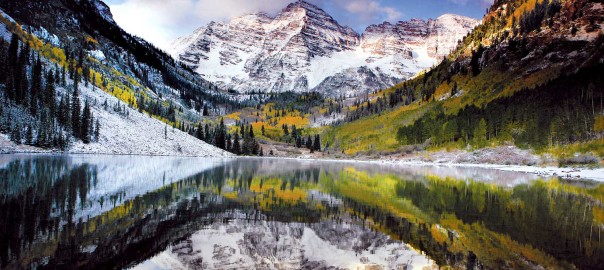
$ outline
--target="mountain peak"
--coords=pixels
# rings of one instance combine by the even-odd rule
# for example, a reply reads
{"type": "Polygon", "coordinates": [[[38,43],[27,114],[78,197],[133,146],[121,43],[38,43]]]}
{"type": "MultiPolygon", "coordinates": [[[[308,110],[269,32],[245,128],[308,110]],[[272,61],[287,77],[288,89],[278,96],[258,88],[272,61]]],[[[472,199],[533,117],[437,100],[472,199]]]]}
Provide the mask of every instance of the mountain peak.
{"type": "Polygon", "coordinates": [[[226,88],[247,92],[263,89],[276,92],[293,91],[322,91],[329,95],[348,95],[385,88],[411,76],[422,70],[431,66],[444,54],[457,44],[457,40],[465,35],[471,28],[457,22],[450,28],[440,24],[436,27],[421,19],[395,23],[386,22],[371,26],[361,35],[349,27],[341,25],[329,14],[314,4],[304,1],[297,1],[290,4],[274,17],[258,14],[244,15],[225,23],[207,26],[206,30],[178,40],[173,44],[173,55],[187,65],[195,69],[206,78],[226,88]]]}
{"type": "Polygon", "coordinates": [[[300,0],[289,4],[286,8],[282,10],[281,14],[294,13],[298,12],[303,11],[305,12],[305,16],[311,17],[326,18],[330,20],[333,20],[332,16],[322,9],[315,5],[305,1],[300,0]]]}
{"type": "Polygon", "coordinates": [[[299,0],[289,4],[285,9],[285,10],[298,8],[302,8],[308,10],[315,11],[319,11],[324,12],[322,9],[317,6],[306,1],[300,0],[299,0]]]}

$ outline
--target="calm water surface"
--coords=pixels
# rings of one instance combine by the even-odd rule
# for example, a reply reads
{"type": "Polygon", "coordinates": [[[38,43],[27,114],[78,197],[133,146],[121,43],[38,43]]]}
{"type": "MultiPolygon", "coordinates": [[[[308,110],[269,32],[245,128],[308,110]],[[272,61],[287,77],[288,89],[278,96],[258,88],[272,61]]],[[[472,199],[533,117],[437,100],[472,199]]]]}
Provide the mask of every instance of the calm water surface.
{"type": "Polygon", "coordinates": [[[397,167],[381,165],[269,159],[241,159],[233,160],[165,157],[0,155],[0,269],[326,269],[418,269],[445,266],[467,269],[534,269],[604,269],[604,185],[596,182],[545,179],[529,174],[473,168],[438,167],[397,167]]]}

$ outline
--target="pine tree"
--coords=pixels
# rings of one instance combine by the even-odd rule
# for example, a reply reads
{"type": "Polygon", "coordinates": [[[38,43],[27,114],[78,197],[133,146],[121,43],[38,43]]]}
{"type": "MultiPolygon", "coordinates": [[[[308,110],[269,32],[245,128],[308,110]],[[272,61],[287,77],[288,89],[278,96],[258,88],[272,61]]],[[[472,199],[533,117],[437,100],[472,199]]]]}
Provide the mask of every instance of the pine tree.
{"type": "Polygon", "coordinates": [[[61,78],[61,82],[63,86],[66,86],[67,82],[66,75],[66,71],[65,67],[62,67],[61,78]]]}
{"type": "Polygon", "coordinates": [[[15,99],[18,104],[22,104],[26,105],[29,103],[27,99],[28,93],[29,84],[28,80],[27,67],[29,65],[30,49],[29,44],[25,43],[19,54],[19,58],[18,63],[16,67],[15,80],[15,95],[16,93],[15,99]]]}
{"type": "Polygon", "coordinates": [[[30,110],[33,115],[35,115],[38,107],[38,100],[41,95],[43,95],[42,90],[42,65],[40,57],[38,55],[37,59],[34,64],[32,70],[32,83],[29,98],[30,110]]]}
{"type": "Polygon", "coordinates": [[[308,137],[306,141],[306,148],[310,150],[314,149],[313,148],[313,144],[312,139],[310,135],[308,135],[308,137]]]}
{"type": "Polygon", "coordinates": [[[225,127],[223,118],[221,118],[219,126],[215,134],[215,146],[221,149],[226,150],[226,127],[225,127]]]}
{"type": "Polygon", "coordinates": [[[205,130],[205,134],[204,136],[205,140],[203,140],[207,143],[210,143],[211,145],[212,135],[211,137],[211,132],[209,124],[206,123],[205,125],[204,132],[205,130]]]}
{"type": "Polygon", "coordinates": [[[71,102],[71,126],[73,135],[77,138],[82,138],[81,135],[81,127],[82,129],[80,113],[81,113],[81,106],[79,96],[78,89],[77,86],[74,90],[73,96],[71,102]]]}
{"type": "Polygon", "coordinates": [[[319,151],[320,153],[321,149],[320,135],[319,137],[319,135],[315,135],[314,143],[314,147],[312,148],[316,151],[319,151]]]}
{"type": "Polygon", "coordinates": [[[56,111],[56,96],[55,83],[55,79],[51,71],[47,76],[46,83],[46,88],[44,92],[44,96],[43,99],[46,107],[50,108],[51,115],[55,115],[56,111]]]}
{"type": "Polygon", "coordinates": [[[239,133],[235,133],[233,142],[232,151],[233,154],[239,155],[241,154],[241,150],[240,141],[239,133]]]}
{"type": "Polygon", "coordinates": [[[8,98],[14,100],[17,95],[18,86],[20,78],[18,75],[19,65],[18,57],[19,49],[19,39],[17,35],[13,32],[8,50],[7,63],[9,65],[8,72],[6,76],[7,83],[6,87],[8,92],[8,98]]]}
{"type": "Polygon", "coordinates": [[[204,133],[202,124],[201,122],[198,126],[197,130],[196,131],[196,135],[195,135],[198,139],[203,140],[205,140],[204,135],[204,133]]]}
{"type": "Polygon", "coordinates": [[[230,152],[232,152],[232,143],[230,134],[228,134],[226,140],[226,150],[230,152]]]}
{"type": "Polygon", "coordinates": [[[46,130],[43,123],[42,122],[38,129],[36,140],[36,144],[35,145],[39,147],[45,147],[47,144],[46,137],[47,137],[45,132],[46,130]]]}
{"type": "Polygon", "coordinates": [[[96,122],[94,134],[95,141],[98,142],[100,137],[100,123],[98,118],[97,117],[96,122]]]}
{"type": "Polygon", "coordinates": [[[33,129],[31,125],[29,125],[26,132],[26,144],[29,145],[33,145],[33,129]]]}
{"type": "Polygon", "coordinates": [[[81,121],[80,134],[82,141],[86,144],[90,143],[91,141],[91,132],[90,132],[92,124],[92,117],[90,108],[88,100],[86,100],[85,103],[84,109],[82,115],[81,121]]]}
{"type": "Polygon", "coordinates": [[[21,144],[22,142],[21,129],[21,125],[18,123],[13,126],[13,127],[11,135],[11,141],[12,141],[17,144],[21,144]]]}

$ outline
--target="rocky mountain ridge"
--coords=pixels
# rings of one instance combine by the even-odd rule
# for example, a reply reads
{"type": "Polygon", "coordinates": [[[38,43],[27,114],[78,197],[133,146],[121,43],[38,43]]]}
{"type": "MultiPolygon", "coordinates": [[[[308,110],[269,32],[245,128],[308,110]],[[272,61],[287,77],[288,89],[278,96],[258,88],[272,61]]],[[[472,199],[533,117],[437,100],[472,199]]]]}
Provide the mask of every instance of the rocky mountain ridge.
{"type": "Polygon", "coordinates": [[[386,22],[382,24],[369,26],[363,34],[359,34],[349,27],[343,26],[327,13],[316,6],[302,0],[289,5],[280,13],[274,17],[261,13],[240,16],[228,22],[213,22],[196,30],[192,35],[179,38],[172,43],[171,55],[204,76],[208,80],[226,88],[242,92],[278,92],[293,91],[297,92],[318,91],[333,96],[354,95],[391,86],[435,64],[457,46],[457,42],[479,23],[476,19],[448,14],[426,21],[418,19],[393,24],[386,22]]]}

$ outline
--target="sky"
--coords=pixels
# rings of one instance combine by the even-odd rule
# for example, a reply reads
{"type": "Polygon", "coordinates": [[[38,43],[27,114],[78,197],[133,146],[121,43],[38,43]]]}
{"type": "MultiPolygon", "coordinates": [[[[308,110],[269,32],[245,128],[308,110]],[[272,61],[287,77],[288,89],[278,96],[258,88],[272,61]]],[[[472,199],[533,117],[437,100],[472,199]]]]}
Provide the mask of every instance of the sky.
{"type": "MultiPolygon", "coordinates": [[[[128,32],[143,38],[161,48],[167,50],[171,41],[178,37],[190,34],[196,29],[212,21],[227,21],[238,16],[262,11],[274,16],[294,0],[103,0],[111,9],[115,21],[128,32]]],[[[416,18],[428,19],[437,17],[446,13],[458,14],[478,19],[482,18],[487,8],[492,4],[493,0],[307,0],[327,11],[331,15],[342,25],[349,26],[361,34],[368,25],[381,23],[385,21],[394,22],[416,18]]]]}

